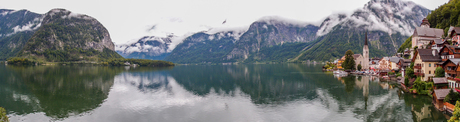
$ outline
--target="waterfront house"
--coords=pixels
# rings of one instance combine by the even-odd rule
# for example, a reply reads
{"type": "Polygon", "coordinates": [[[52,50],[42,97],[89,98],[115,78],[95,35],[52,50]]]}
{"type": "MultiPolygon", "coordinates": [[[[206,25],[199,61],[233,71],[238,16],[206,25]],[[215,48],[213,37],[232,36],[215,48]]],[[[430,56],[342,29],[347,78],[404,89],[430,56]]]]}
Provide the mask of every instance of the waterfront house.
{"type": "Polygon", "coordinates": [[[338,60],[337,67],[339,69],[343,69],[342,64],[345,60],[345,56],[344,56],[338,60]]]}
{"type": "Polygon", "coordinates": [[[419,77],[422,77],[422,80],[427,81],[431,78],[434,77],[434,72],[438,63],[442,61],[440,56],[437,51],[438,50],[432,49],[417,49],[415,52],[413,59],[412,57],[412,62],[414,62],[414,74],[419,77]]]}
{"type": "Polygon", "coordinates": [[[378,58],[372,58],[371,60],[370,58],[369,64],[369,68],[372,69],[378,69],[379,65],[379,63],[380,59],[378,58]]]}
{"type": "Polygon", "coordinates": [[[439,55],[441,56],[442,60],[443,61],[447,61],[447,59],[460,58],[460,47],[449,45],[444,45],[440,50],[439,55]]]}
{"type": "Polygon", "coordinates": [[[447,89],[449,84],[448,85],[448,81],[447,78],[443,77],[436,77],[434,78],[433,79],[434,89],[447,89]]]}
{"type": "Polygon", "coordinates": [[[442,39],[443,34],[444,36],[444,32],[442,29],[430,28],[430,24],[428,21],[428,19],[424,18],[421,23],[420,27],[416,27],[412,36],[412,47],[413,49],[416,45],[418,48],[419,49],[425,49],[428,44],[432,41],[436,39],[442,39]]]}
{"type": "Polygon", "coordinates": [[[433,93],[433,101],[432,101],[435,106],[435,108],[437,108],[439,110],[444,111],[444,99],[447,95],[449,93],[450,89],[435,89],[433,93]]]}

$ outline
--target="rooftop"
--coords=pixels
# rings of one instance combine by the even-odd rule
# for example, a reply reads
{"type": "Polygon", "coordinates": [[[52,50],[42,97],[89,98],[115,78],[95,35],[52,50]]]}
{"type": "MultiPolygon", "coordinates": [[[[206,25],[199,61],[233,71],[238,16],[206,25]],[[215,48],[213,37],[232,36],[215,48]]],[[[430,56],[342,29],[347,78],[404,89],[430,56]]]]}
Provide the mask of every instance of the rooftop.
{"type": "Polygon", "coordinates": [[[444,97],[447,96],[447,95],[451,89],[435,89],[434,92],[435,95],[436,93],[436,97],[438,100],[446,98],[444,97]]]}
{"type": "Polygon", "coordinates": [[[360,54],[355,54],[353,55],[354,59],[356,59],[362,55],[360,54]]]}
{"type": "Polygon", "coordinates": [[[438,77],[440,78],[433,78],[433,83],[436,84],[447,84],[448,83],[447,78],[443,77],[438,77]]]}
{"type": "Polygon", "coordinates": [[[442,60],[436,49],[417,49],[417,52],[423,62],[441,62],[442,60]]]}
{"type": "Polygon", "coordinates": [[[416,27],[415,32],[414,30],[414,35],[417,36],[431,37],[438,38],[442,38],[443,34],[444,36],[444,31],[441,29],[432,28],[416,27]]]}

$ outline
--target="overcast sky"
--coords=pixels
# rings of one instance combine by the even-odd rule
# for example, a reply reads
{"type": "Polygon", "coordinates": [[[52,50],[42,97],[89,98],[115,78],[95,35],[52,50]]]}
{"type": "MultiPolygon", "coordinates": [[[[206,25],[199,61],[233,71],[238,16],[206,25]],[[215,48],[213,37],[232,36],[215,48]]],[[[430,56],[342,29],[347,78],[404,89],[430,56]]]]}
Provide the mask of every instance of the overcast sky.
{"type": "MultiPolygon", "coordinates": [[[[0,0],[0,8],[13,9],[17,10],[24,9],[43,14],[54,8],[64,8],[76,13],[86,14],[99,20],[109,31],[114,42],[120,44],[145,36],[166,36],[169,32],[179,36],[192,32],[207,30],[212,27],[216,28],[235,27],[247,27],[253,22],[264,16],[278,16],[289,19],[314,23],[318,23],[328,16],[334,13],[349,13],[356,9],[361,8],[370,0],[0,0]],[[221,24],[226,20],[226,24],[221,24]]],[[[449,1],[447,0],[411,0],[416,3],[432,10],[449,1]]]]}

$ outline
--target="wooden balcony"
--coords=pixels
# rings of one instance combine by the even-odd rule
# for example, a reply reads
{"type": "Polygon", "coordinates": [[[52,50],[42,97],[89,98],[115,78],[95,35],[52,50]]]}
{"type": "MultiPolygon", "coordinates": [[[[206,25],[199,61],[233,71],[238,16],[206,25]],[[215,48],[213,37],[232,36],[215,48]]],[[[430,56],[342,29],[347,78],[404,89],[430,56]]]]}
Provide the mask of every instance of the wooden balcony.
{"type": "Polygon", "coordinates": [[[456,71],[454,70],[445,70],[446,73],[451,74],[456,74],[456,71]]]}
{"type": "Polygon", "coordinates": [[[414,66],[414,69],[421,69],[421,65],[416,65],[418,66],[414,66]]]}
{"type": "Polygon", "coordinates": [[[424,75],[424,73],[419,72],[415,72],[414,75],[423,77],[424,75]]]}

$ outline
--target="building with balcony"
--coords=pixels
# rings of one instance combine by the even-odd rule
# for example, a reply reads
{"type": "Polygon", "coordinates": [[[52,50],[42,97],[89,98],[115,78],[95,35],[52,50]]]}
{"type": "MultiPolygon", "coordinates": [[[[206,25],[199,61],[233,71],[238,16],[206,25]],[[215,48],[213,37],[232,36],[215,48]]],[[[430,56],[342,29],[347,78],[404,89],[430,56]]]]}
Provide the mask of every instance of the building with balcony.
{"type": "Polygon", "coordinates": [[[438,51],[440,51],[439,54],[441,57],[442,61],[447,61],[447,59],[449,59],[460,58],[460,47],[449,45],[445,45],[438,51]]]}
{"type": "Polygon", "coordinates": [[[436,66],[438,63],[442,61],[442,60],[436,49],[417,49],[414,54],[414,57],[412,58],[412,62],[414,62],[414,74],[418,76],[418,77],[422,77],[422,80],[427,81],[434,77],[436,66]]]}

